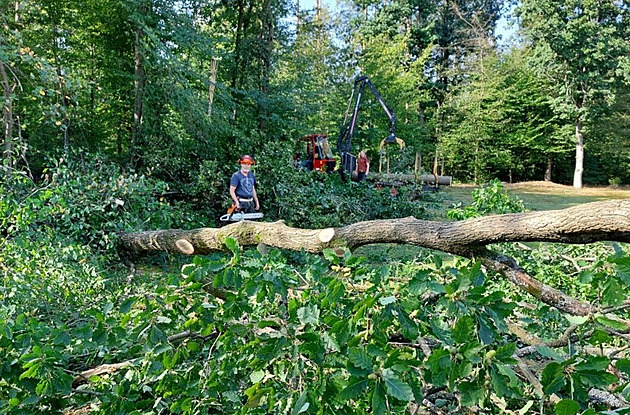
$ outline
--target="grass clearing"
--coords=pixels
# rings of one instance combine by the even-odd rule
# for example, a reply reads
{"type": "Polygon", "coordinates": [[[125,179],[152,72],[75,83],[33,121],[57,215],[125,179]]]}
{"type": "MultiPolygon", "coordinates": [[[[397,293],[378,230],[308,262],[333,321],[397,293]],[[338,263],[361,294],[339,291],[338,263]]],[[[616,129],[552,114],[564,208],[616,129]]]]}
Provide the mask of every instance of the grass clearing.
{"type": "MultiPolygon", "coordinates": [[[[538,211],[562,209],[580,204],[597,201],[617,199],[630,199],[630,187],[625,186],[616,188],[602,186],[596,187],[585,187],[581,189],[576,189],[570,186],[540,181],[509,184],[503,184],[509,193],[522,199],[527,209],[538,211]]],[[[441,188],[444,196],[443,206],[446,210],[454,203],[461,202],[468,205],[472,200],[471,193],[477,186],[471,185],[454,185],[441,188]]]]}

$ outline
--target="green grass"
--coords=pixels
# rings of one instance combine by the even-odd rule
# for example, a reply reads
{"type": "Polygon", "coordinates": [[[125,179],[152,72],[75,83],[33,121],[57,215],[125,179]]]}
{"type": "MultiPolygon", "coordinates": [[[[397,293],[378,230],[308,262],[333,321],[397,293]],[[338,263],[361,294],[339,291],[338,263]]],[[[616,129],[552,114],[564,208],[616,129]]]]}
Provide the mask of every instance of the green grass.
{"type": "MultiPolygon", "coordinates": [[[[538,211],[562,209],[580,204],[598,201],[617,199],[630,199],[630,189],[626,188],[596,187],[586,187],[578,190],[568,186],[544,182],[526,182],[513,184],[504,184],[509,193],[522,199],[527,209],[538,211]]],[[[475,186],[469,185],[455,185],[442,188],[443,200],[442,204],[444,209],[448,209],[453,203],[460,202],[468,205],[471,201],[471,193],[475,186]]]]}

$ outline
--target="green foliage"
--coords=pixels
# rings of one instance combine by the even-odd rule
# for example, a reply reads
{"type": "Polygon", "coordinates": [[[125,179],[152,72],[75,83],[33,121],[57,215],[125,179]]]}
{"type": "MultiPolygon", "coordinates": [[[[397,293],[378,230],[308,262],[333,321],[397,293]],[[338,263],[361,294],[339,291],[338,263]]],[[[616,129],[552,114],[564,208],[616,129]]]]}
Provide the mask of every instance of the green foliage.
{"type": "Polygon", "coordinates": [[[259,183],[257,190],[266,216],[272,219],[281,219],[291,226],[307,227],[334,227],[367,220],[404,217],[408,216],[421,217],[425,215],[427,205],[435,202],[438,196],[422,193],[419,186],[403,186],[396,190],[397,194],[393,196],[389,187],[378,187],[369,182],[344,182],[338,173],[327,174],[314,171],[297,170],[292,167],[288,155],[284,154],[281,147],[269,145],[264,150],[265,162],[255,167],[257,179],[259,183]]]}
{"type": "MultiPolygon", "coordinates": [[[[618,91],[624,91],[620,86],[623,82],[623,62],[628,54],[628,16],[624,6],[615,3],[603,4],[593,1],[580,1],[559,3],[553,0],[529,0],[523,2],[517,9],[525,37],[532,42],[533,58],[531,62],[539,75],[547,80],[553,92],[550,97],[554,113],[571,123],[575,126],[576,137],[582,133],[583,124],[587,127],[585,134],[588,138],[590,131],[596,131],[599,117],[608,113],[618,99],[618,91]]],[[[581,187],[583,162],[580,156],[577,160],[574,182],[581,187]]]]}
{"type": "Polygon", "coordinates": [[[86,361],[117,361],[132,357],[131,365],[119,373],[91,378],[89,388],[100,395],[98,408],[101,413],[126,412],[152,402],[156,414],[162,408],[185,414],[211,408],[221,413],[239,413],[244,406],[251,413],[317,411],[351,413],[373,407],[375,412],[402,411],[406,403],[421,396],[421,378],[456,387],[459,377],[489,378],[508,395],[516,390],[505,373],[513,347],[506,349],[497,337],[492,343],[498,348],[494,360],[483,359],[484,348],[475,337],[478,327],[475,318],[458,317],[462,312],[475,317],[494,309],[502,310],[487,322],[498,327],[513,307],[503,303],[500,292],[491,299],[478,296],[487,286],[475,276],[474,290],[466,281],[481,270],[477,267],[460,266],[457,280],[447,284],[434,308],[418,309],[420,299],[411,293],[447,275],[441,270],[431,271],[426,266],[395,293],[392,276],[364,266],[365,259],[347,254],[336,264],[310,256],[288,256],[275,250],[263,257],[256,251],[244,251],[232,240],[227,241],[231,254],[197,258],[182,268],[182,275],[165,276],[164,285],[148,297],[142,292],[154,283],[137,281],[138,286],[123,299],[111,302],[104,298],[102,308],[86,304],[74,304],[82,313],[85,322],[74,326],[62,318],[47,323],[30,318],[28,344],[8,340],[27,326],[23,316],[10,314],[0,330],[0,343],[6,356],[22,356],[3,370],[8,413],[39,412],[47,405],[55,407],[86,402],[81,394],[67,396],[73,377],[64,372],[63,367],[79,368],[85,361],[75,360],[75,347],[91,357],[86,361]],[[424,366],[421,351],[409,346],[393,346],[390,339],[402,333],[407,342],[421,334],[446,340],[444,352],[436,352],[424,366]],[[351,284],[369,284],[365,292],[352,291],[351,284]],[[176,341],[167,338],[180,332],[191,333],[176,341]],[[208,292],[222,292],[222,300],[208,296],[208,292]],[[429,316],[436,321],[426,326],[429,316]],[[450,368],[445,378],[442,367],[450,368]],[[450,359],[435,360],[442,355],[450,359]]]}
{"type": "MultiPolygon", "coordinates": [[[[618,342],[609,332],[622,327],[610,314],[570,320],[544,307],[523,308],[524,295],[484,272],[480,263],[422,253],[410,261],[382,263],[346,251],[328,250],[320,256],[294,252],[243,250],[234,239],[226,239],[226,253],[194,257],[189,264],[157,270],[144,269],[134,277],[104,261],[108,246],[86,244],[110,228],[127,230],[153,219],[151,226],[171,226],[185,206],[148,202],[162,186],[150,177],[123,174],[101,162],[86,162],[86,168],[65,161],[50,167],[45,188],[37,187],[22,174],[7,175],[2,184],[16,191],[2,193],[3,227],[0,304],[0,351],[6,360],[0,368],[0,411],[7,414],[45,413],[92,405],[94,413],[201,413],[404,413],[407,404],[429,398],[449,413],[483,412],[503,413],[494,403],[500,401],[513,412],[532,405],[528,387],[515,372],[517,344],[508,329],[508,320],[523,322],[534,335],[555,338],[571,324],[578,325],[577,333],[593,333],[565,349],[538,348],[542,363],[540,379],[546,397],[556,393],[563,403],[546,407],[545,413],[571,413],[577,404],[587,409],[589,388],[627,387],[630,363],[581,352],[618,342]],[[77,373],[106,363],[124,363],[120,369],[77,381],[77,373]],[[112,196],[126,201],[116,218],[99,207],[112,196]],[[139,196],[153,212],[129,206],[139,196]],[[617,375],[608,372],[611,364],[617,366],[617,375]],[[75,220],[64,221],[64,212],[75,220]]],[[[600,261],[573,275],[576,297],[614,307],[620,303],[615,293],[628,291],[628,258],[623,247],[601,245],[600,261]]],[[[557,285],[574,265],[555,258],[574,258],[584,268],[582,257],[598,251],[583,247],[557,252],[544,247],[518,256],[512,246],[503,246],[525,266],[542,270],[557,285]]],[[[486,195],[479,191],[479,207],[498,207],[493,198],[503,190],[497,181],[486,195]]],[[[337,176],[305,174],[311,182],[336,186],[337,176]]],[[[366,185],[338,184],[347,188],[368,190],[366,185]]]]}
{"type": "Polygon", "coordinates": [[[471,180],[479,184],[495,176],[506,181],[541,180],[550,160],[561,159],[571,150],[571,125],[568,132],[562,121],[549,116],[552,112],[547,95],[548,86],[530,67],[531,53],[530,49],[514,47],[504,54],[491,54],[473,66],[467,79],[456,87],[446,103],[444,111],[447,124],[441,136],[439,146],[450,173],[461,180],[471,180]]]}
{"type": "Polygon", "coordinates": [[[504,188],[502,184],[498,179],[494,179],[487,184],[472,191],[472,203],[465,207],[460,203],[454,205],[447,213],[448,218],[459,220],[471,218],[491,214],[500,214],[517,212],[521,212],[525,210],[522,200],[514,196],[510,196],[504,188]]]}
{"type": "Polygon", "coordinates": [[[410,187],[406,188],[401,188],[396,196],[391,196],[389,188],[378,189],[371,184],[363,183],[343,183],[338,175],[323,175],[317,172],[296,172],[293,176],[278,183],[275,188],[276,195],[275,204],[278,210],[277,216],[284,219],[288,224],[304,227],[323,227],[340,226],[366,220],[412,216],[423,217],[425,208],[419,188],[410,187]]]}
{"type": "Polygon", "coordinates": [[[40,232],[49,230],[72,241],[79,242],[90,248],[102,251],[113,251],[116,233],[145,227],[154,228],[193,227],[200,218],[192,217],[178,208],[178,204],[167,200],[168,184],[137,173],[123,173],[121,169],[99,158],[87,155],[82,160],[71,157],[50,161],[51,166],[44,169],[44,183],[36,185],[19,173],[10,173],[0,183],[0,187],[4,190],[0,196],[0,206],[2,217],[0,232],[8,236],[18,235],[22,237],[35,238],[40,232]]]}
{"type": "MultiPolygon", "coordinates": [[[[398,189],[398,196],[364,183],[342,183],[338,176],[294,171],[290,159],[296,138],[315,129],[333,136],[342,121],[349,81],[359,68],[373,79],[398,116],[398,134],[429,160],[437,144],[447,167],[460,179],[538,178],[552,155],[559,177],[567,177],[566,145],[573,129],[566,116],[589,115],[585,131],[598,139],[591,166],[600,164],[598,182],[617,176],[625,183],[629,157],[625,145],[628,92],[617,81],[628,78],[628,59],[616,57],[628,47],[618,41],[627,31],[626,12],[594,24],[617,4],[558,6],[524,1],[522,10],[527,33],[544,36],[547,46],[535,43],[508,55],[492,54],[485,39],[498,16],[498,3],[452,5],[428,1],[351,2],[339,20],[325,13],[300,13],[299,29],[289,23],[290,4],[283,0],[218,2],[53,0],[45,2],[23,1],[0,16],[0,61],[5,69],[2,125],[4,150],[0,189],[0,414],[60,414],[77,409],[103,414],[292,413],[379,414],[408,412],[408,404],[429,399],[445,413],[526,413],[534,407],[542,414],[594,413],[605,408],[587,400],[591,388],[610,390],[630,400],[630,364],[620,334],[628,317],[625,301],[630,285],[630,262],[624,245],[599,244],[583,247],[498,245],[496,249],[513,256],[527,272],[602,311],[586,317],[565,316],[547,306],[529,305],[533,298],[483,270],[481,264],[415,250],[405,262],[396,261],[391,251],[374,246],[370,258],[337,249],[325,251],[323,257],[301,253],[243,250],[234,239],[226,240],[226,253],[197,257],[181,267],[167,254],[139,261],[133,271],[122,267],[115,248],[117,233],[136,230],[201,227],[213,222],[227,198],[227,181],[241,152],[253,153],[265,217],[301,227],[337,226],[370,219],[425,215],[426,204],[435,201],[412,186],[398,189]],[[571,326],[575,333],[566,347],[537,347],[532,362],[545,396],[536,396],[517,373],[515,353],[522,345],[507,328],[514,321],[543,340],[557,339],[571,326]],[[78,373],[106,364],[122,364],[109,372],[81,378],[78,373]],[[218,63],[211,115],[209,92],[212,61],[218,63]],[[558,12],[582,13],[558,24],[558,12]],[[542,78],[528,63],[546,63],[542,78]],[[620,351],[614,360],[599,354],[612,348],[620,351]],[[538,11],[553,13],[549,19],[535,17],[538,11]],[[594,106],[568,108],[582,101],[594,106]],[[553,393],[562,400],[551,405],[553,393]]],[[[523,210],[523,204],[507,195],[497,180],[474,192],[472,206],[453,209],[452,219],[523,210]]],[[[367,102],[356,143],[373,148],[384,135],[382,110],[376,102],[367,102]]]]}

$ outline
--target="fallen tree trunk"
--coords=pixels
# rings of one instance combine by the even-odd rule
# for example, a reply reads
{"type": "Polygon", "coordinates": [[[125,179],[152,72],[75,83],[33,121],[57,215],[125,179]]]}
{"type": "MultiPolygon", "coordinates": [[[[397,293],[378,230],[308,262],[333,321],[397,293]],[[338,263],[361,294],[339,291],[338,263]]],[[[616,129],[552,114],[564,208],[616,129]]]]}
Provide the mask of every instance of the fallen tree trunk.
{"type": "Polygon", "coordinates": [[[283,249],[319,252],[328,247],[345,246],[352,248],[375,243],[400,243],[417,245],[458,255],[467,255],[489,244],[504,242],[532,241],[582,244],[605,240],[609,241],[630,242],[630,200],[616,200],[590,203],[561,210],[507,214],[482,217],[456,222],[443,222],[420,220],[411,217],[399,219],[365,221],[338,228],[331,228],[320,230],[294,228],[287,226],[281,221],[271,223],[243,221],[220,228],[204,228],[192,230],[163,230],[128,233],[121,236],[122,246],[130,252],[166,251],[187,254],[203,254],[224,249],[224,243],[227,237],[235,238],[241,245],[256,245],[260,243],[283,249]],[[187,251],[192,246],[193,252],[187,251]]]}
{"type": "Polygon", "coordinates": [[[442,222],[419,220],[412,217],[398,219],[366,221],[342,227],[317,230],[288,227],[283,221],[271,223],[242,221],[220,228],[206,228],[191,230],[162,230],[131,233],[121,236],[122,249],[130,254],[155,251],[177,252],[188,255],[201,254],[224,249],[224,243],[228,237],[234,238],[243,246],[261,244],[291,250],[301,250],[316,253],[326,248],[345,246],[351,248],[378,243],[412,244],[461,256],[480,259],[485,266],[503,274],[515,284],[540,300],[565,312],[575,315],[586,315],[595,311],[591,305],[574,299],[559,291],[554,289],[527,275],[514,260],[486,249],[489,244],[504,242],[532,241],[580,244],[602,241],[630,242],[630,200],[616,200],[579,205],[562,210],[518,213],[483,217],[456,222],[442,222]]]}

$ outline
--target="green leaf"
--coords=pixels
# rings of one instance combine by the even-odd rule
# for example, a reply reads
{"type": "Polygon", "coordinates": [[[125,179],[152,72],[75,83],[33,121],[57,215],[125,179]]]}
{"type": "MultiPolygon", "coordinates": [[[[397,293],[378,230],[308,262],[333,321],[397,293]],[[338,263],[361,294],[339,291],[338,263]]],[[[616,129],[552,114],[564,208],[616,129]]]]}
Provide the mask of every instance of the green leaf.
{"type": "Polygon", "coordinates": [[[596,371],[594,370],[585,370],[576,372],[572,375],[582,383],[582,384],[598,388],[605,388],[619,380],[614,374],[601,370],[596,371]]]}
{"type": "Polygon", "coordinates": [[[373,363],[371,358],[368,353],[364,350],[359,348],[351,348],[348,353],[349,359],[356,367],[362,368],[370,371],[373,367],[373,363]]]}
{"type": "Polygon", "coordinates": [[[565,360],[565,356],[559,353],[554,349],[549,347],[543,346],[537,346],[536,349],[538,353],[542,356],[553,360],[559,362],[563,362],[561,361],[565,360]]]}
{"type": "Polygon", "coordinates": [[[541,383],[543,387],[543,391],[546,395],[550,395],[560,390],[565,384],[565,380],[563,374],[563,367],[559,363],[553,362],[549,362],[541,374],[541,383]]]}
{"type": "Polygon", "coordinates": [[[123,302],[120,307],[120,313],[125,314],[129,312],[136,301],[136,297],[131,297],[129,298],[128,298],[124,301],[123,302]]]}
{"type": "Polygon", "coordinates": [[[436,282],[430,281],[427,285],[430,290],[434,292],[439,294],[443,294],[447,292],[446,291],[445,286],[436,282]]]}
{"type": "Polygon", "coordinates": [[[324,258],[333,264],[338,264],[339,262],[339,258],[336,254],[334,250],[329,248],[327,248],[322,251],[324,258]]]}
{"type": "Polygon", "coordinates": [[[336,340],[326,332],[322,332],[322,340],[328,352],[340,352],[340,348],[336,340]]]}
{"type": "Polygon", "coordinates": [[[480,314],[478,317],[479,329],[478,333],[481,340],[484,344],[488,345],[494,340],[495,336],[495,330],[490,320],[485,316],[480,314]]]}
{"type": "Polygon", "coordinates": [[[482,286],[485,280],[485,276],[481,268],[481,262],[477,260],[473,266],[470,271],[470,279],[473,285],[473,286],[478,287],[482,286]]]}
{"type": "Polygon", "coordinates": [[[442,266],[443,265],[441,256],[437,254],[434,254],[433,257],[433,261],[437,269],[440,269],[442,266]]]}
{"type": "Polygon", "coordinates": [[[235,238],[231,237],[226,237],[226,238],[224,242],[226,246],[232,253],[236,254],[236,252],[240,250],[239,247],[238,242],[235,238]]]}
{"type": "Polygon", "coordinates": [[[621,304],[625,298],[623,293],[624,291],[623,287],[617,282],[616,278],[608,278],[604,283],[604,288],[602,292],[602,302],[607,305],[617,306],[621,304]]]}
{"type": "Polygon", "coordinates": [[[471,284],[471,282],[469,276],[463,273],[459,273],[461,274],[458,274],[455,281],[452,285],[455,290],[455,292],[463,292],[467,291],[471,284]]]}
{"type": "Polygon", "coordinates": [[[478,382],[460,382],[457,387],[461,394],[461,404],[464,406],[469,407],[477,405],[483,400],[484,396],[484,390],[478,382]]]}
{"type": "MultiPolygon", "coordinates": [[[[620,280],[626,284],[626,286],[630,287],[630,257],[623,256],[619,258],[613,256],[608,258],[610,262],[615,263],[616,267],[616,273],[620,280]]],[[[623,253],[623,251],[620,252],[623,253]]]]}
{"type": "Polygon", "coordinates": [[[626,324],[622,322],[603,316],[596,316],[595,319],[597,322],[603,325],[611,328],[615,330],[623,330],[627,328],[626,324]]]}
{"type": "Polygon", "coordinates": [[[630,375],[630,359],[624,358],[626,359],[620,359],[615,362],[615,367],[620,371],[626,374],[626,375],[630,375]]]}
{"type": "Polygon", "coordinates": [[[295,404],[291,413],[291,415],[297,415],[299,414],[307,411],[310,405],[307,401],[307,391],[304,391],[298,399],[295,404]]]}
{"type": "Polygon", "coordinates": [[[411,387],[406,383],[400,380],[396,375],[391,369],[384,369],[382,375],[386,388],[388,394],[400,400],[408,402],[413,399],[413,395],[411,387]]]}
{"type": "Polygon", "coordinates": [[[583,270],[585,271],[581,271],[579,275],[579,279],[581,283],[588,284],[592,282],[593,281],[593,277],[594,275],[592,271],[588,270],[583,270]]]}
{"type": "Polygon", "coordinates": [[[31,405],[37,403],[40,399],[40,397],[36,395],[30,395],[30,396],[23,400],[22,403],[24,405],[31,405]]]}
{"type": "Polygon", "coordinates": [[[510,391],[506,377],[501,374],[498,369],[496,365],[492,365],[490,372],[490,382],[494,390],[498,397],[505,397],[510,395],[510,391]]]}
{"type": "Polygon", "coordinates": [[[456,343],[465,343],[471,339],[473,332],[474,322],[471,316],[464,316],[459,318],[453,330],[452,335],[453,341],[456,343]]]}
{"type": "Polygon", "coordinates": [[[361,379],[351,378],[350,382],[347,387],[342,390],[339,394],[339,398],[344,402],[355,398],[361,394],[367,386],[370,380],[366,378],[361,379]]]}
{"type": "Polygon", "coordinates": [[[604,330],[600,328],[593,329],[593,333],[588,340],[590,344],[598,345],[607,343],[612,341],[612,339],[610,335],[604,330]]]}
{"type": "Polygon", "coordinates": [[[494,359],[503,363],[514,364],[516,363],[516,360],[512,357],[516,350],[516,343],[507,343],[496,350],[496,354],[494,359]]]}
{"type": "Polygon", "coordinates": [[[114,306],[115,305],[111,302],[109,302],[105,304],[103,308],[103,314],[107,315],[113,308],[114,306]]]}
{"type": "Polygon", "coordinates": [[[583,361],[579,363],[574,366],[578,372],[583,371],[604,371],[610,364],[610,359],[604,356],[590,356],[583,361]]]}
{"type": "Polygon", "coordinates": [[[209,260],[206,262],[204,262],[203,266],[203,270],[206,271],[213,273],[217,272],[224,269],[225,268],[230,264],[224,260],[209,260]]]}
{"type": "Polygon", "coordinates": [[[573,415],[577,414],[580,410],[580,405],[573,400],[569,399],[563,399],[556,404],[555,409],[555,413],[558,415],[573,415]]]}
{"type": "Polygon", "coordinates": [[[382,383],[378,383],[374,389],[372,393],[372,413],[376,415],[383,415],[387,413],[385,391],[382,383]]]}
{"type": "Polygon", "coordinates": [[[317,305],[309,304],[308,306],[302,307],[297,310],[298,318],[302,324],[310,324],[316,326],[319,324],[320,311],[317,305]]]}
{"type": "Polygon", "coordinates": [[[258,383],[264,378],[265,374],[265,372],[261,370],[262,371],[255,371],[251,373],[250,374],[250,379],[252,383],[258,383]]]}
{"type": "Polygon", "coordinates": [[[576,316],[564,314],[565,318],[573,325],[581,325],[585,323],[589,320],[589,316],[576,316]]]}
{"type": "Polygon", "coordinates": [[[408,339],[413,340],[417,339],[418,335],[418,328],[416,324],[413,320],[409,318],[407,312],[401,308],[397,309],[398,315],[398,320],[400,324],[403,336],[408,339]]]}
{"type": "Polygon", "coordinates": [[[383,297],[379,298],[379,303],[382,305],[387,305],[392,304],[396,302],[396,297],[394,296],[391,296],[387,297],[383,297]]]}

